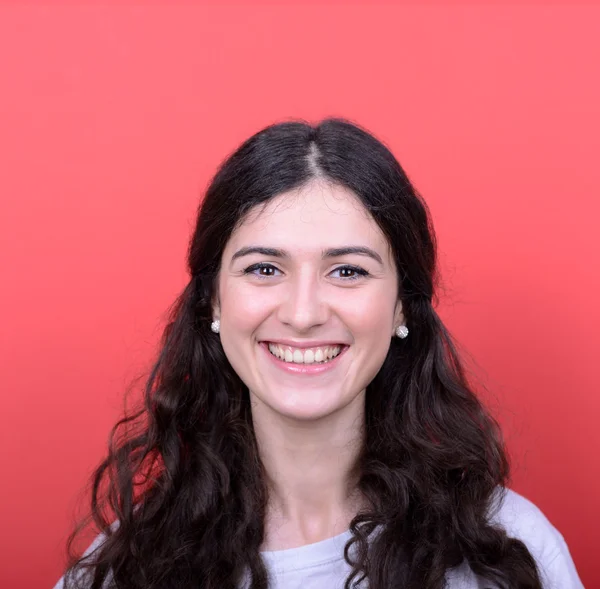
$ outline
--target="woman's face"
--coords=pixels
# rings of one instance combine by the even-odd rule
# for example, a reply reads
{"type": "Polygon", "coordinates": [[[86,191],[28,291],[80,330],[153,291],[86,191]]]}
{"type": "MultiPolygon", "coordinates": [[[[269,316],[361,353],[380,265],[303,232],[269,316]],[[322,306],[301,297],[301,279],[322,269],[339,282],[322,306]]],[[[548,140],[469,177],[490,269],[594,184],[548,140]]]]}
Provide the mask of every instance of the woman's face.
{"type": "Polygon", "coordinates": [[[346,188],[322,182],[314,182],[300,189],[280,195],[268,203],[264,209],[251,211],[243,223],[232,235],[223,253],[218,283],[218,300],[214,306],[214,318],[219,318],[221,344],[230,363],[250,391],[253,411],[260,410],[299,420],[315,420],[360,404],[367,386],[378,372],[387,354],[395,328],[404,323],[401,304],[397,299],[397,273],[386,238],[353,193],[346,188]],[[369,248],[374,257],[358,253],[337,253],[332,256],[322,255],[329,250],[349,247],[369,248]],[[282,346],[272,350],[284,356],[283,360],[271,354],[268,344],[278,341],[282,346]],[[242,253],[242,248],[267,248],[278,251],[242,253]],[[339,356],[323,364],[336,346],[342,346],[339,356]]]}

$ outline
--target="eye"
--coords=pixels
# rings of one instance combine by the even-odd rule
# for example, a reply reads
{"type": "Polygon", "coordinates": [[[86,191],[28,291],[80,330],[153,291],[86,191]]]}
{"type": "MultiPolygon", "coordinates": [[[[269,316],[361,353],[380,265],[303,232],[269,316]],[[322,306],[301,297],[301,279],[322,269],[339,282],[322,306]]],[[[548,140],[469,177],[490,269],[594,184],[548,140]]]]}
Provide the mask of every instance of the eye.
{"type": "MultiPolygon", "coordinates": [[[[357,266],[345,265],[334,269],[333,272],[343,272],[347,275],[340,278],[344,281],[352,281],[357,280],[363,277],[369,276],[369,272],[357,266]],[[348,276],[347,273],[354,273],[354,275],[348,276]]],[[[274,270],[279,271],[276,267],[271,264],[265,263],[257,263],[245,269],[244,274],[251,274],[262,280],[270,278],[274,275],[272,274],[268,275],[256,273],[259,271],[264,269],[269,270],[274,270]]]]}
{"type": "Polygon", "coordinates": [[[365,270],[356,266],[345,265],[335,269],[334,272],[341,271],[345,273],[354,273],[353,277],[347,275],[342,277],[343,280],[357,280],[362,277],[368,276],[370,274],[365,270]]]}
{"type": "Polygon", "coordinates": [[[258,274],[257,271],[264,269],[273,270],[278,270],[275,266],[265,263],[257,263],[245,269],[244,271],[244,275],[251,274],[261,279],[269,278],[273,275],[258,274]]]}

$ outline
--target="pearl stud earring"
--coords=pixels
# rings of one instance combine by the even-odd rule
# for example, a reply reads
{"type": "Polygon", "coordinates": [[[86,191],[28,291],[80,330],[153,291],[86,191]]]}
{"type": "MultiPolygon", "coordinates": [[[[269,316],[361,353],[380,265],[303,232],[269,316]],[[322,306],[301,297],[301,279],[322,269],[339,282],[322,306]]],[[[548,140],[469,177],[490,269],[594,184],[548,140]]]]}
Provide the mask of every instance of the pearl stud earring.
{"type": "Polygon", "coordinates": [[[211,324],[211,330],[215,333],[219,333],[220,329],[220,320],[216,319],[218,320],[214,320],[211,324]]]}
{"type": "Polygon", "coordinates": [[[403,339],[407,337],[409,331],[407,327],[403,325],[400,325],[396,330],[396,334],[398,337],[403,339]]]}

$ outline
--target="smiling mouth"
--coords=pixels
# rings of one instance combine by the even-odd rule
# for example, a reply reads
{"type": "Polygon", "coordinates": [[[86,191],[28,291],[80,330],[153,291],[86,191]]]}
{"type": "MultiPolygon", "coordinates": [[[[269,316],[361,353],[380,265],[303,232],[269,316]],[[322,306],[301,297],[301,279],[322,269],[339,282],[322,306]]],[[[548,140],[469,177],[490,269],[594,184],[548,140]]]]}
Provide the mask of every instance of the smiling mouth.
{"type": "Polygon", "coordinates": [[[304,349],[281,345],[266,341],[261,343],[268,353],[279,361],[292,365],[305,366],[311,366],[328,364],[334,360],[350,346],[343,344],[337,344],[304,349]]]}

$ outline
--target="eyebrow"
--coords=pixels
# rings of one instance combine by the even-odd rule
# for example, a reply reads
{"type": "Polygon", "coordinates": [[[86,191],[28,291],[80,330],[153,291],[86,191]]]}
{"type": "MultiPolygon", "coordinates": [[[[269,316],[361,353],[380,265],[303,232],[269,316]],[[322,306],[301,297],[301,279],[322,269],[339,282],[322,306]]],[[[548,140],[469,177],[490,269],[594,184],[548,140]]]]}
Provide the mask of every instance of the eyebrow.
{"type": "MultiPolygon", "coordinates": [[[[345,246],[347,247],[331,248],[322,251],[322,259],[326,259],[331,258],[354,254],[366,256],[373,259],[383,266],[383,261],[380,255],[370,248],[363,246],[345,246]]],[[[289,260],[291,256],[287,251],[281,249],[259,246],[247,246],[240,249],[233,254],[231,261],[232,264],[236,259],[252,254],[259,254],[267,256],[289,260]]]]}

